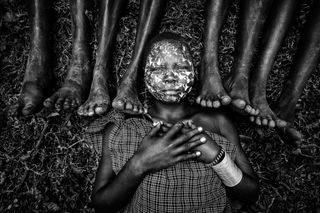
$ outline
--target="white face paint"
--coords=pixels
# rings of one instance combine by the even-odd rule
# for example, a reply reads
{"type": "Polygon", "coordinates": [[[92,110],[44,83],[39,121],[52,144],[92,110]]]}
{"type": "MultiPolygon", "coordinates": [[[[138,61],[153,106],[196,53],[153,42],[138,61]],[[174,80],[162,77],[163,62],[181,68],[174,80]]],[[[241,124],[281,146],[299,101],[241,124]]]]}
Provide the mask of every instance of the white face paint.
{"type": "Polygon", "coordinates": [[[180,41],[174,40],[164,40],[154,43],[146,59],[145,74],[145,80],[147,88],[152,95],[157,99],[164,102],[171,103],[177,103],[187,95],[190,91],[192,87],[194,80],[195,73],[191,55],[188,50],[180,41]]]}

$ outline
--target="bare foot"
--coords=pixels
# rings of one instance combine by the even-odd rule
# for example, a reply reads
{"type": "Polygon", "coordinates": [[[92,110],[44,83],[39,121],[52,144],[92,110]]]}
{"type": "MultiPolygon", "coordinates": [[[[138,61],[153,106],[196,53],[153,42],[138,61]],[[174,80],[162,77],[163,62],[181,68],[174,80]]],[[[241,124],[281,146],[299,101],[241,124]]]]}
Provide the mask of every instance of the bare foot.
{"type": "Polygon", "coordinates": [[[123,111],[126,113],[131,114],[140,114],[147,113],[147,109],[143,107],[140,101],[139,102],[137,91],[133,82],[135,82],[133,80],[128,77],[122,81],[118,89],[116,98],[113,100],[112,104],[113,108],[123,111]]]}
{"type": "Polygon", "coordinates": [[[34,81],[35,82],[24,82],[22,86],[22,88],[17,104],[12,107],[10,111],[12,115],[19,116],[26,116],[31,115],[41,110],[42,106],[42,103],[44,99],[44,90],[38,83],[34,81]]]}
{"type": "Polygon", "coordinates": [[[107,82],[103,81],[99,84],[94,81],[92,84],[91,90],[89,96],[87,100],[78,110],[78,114],[82,116],[86,116],[101,115],[105,113],[106,113],[110,106],[110,100],[107,82]]]}
{"type": "Polygon", "coordinates": [[[271,109],[268,104],[266,99],[261,95],[261,96],[252,98],[252,103],[255,108],[259,110],[259,115],[255,116],[250,116],[250,118],[251,122],[255,122],[256,124],[260,126],[260,125],[272,128],[277,127],[282,128],[287,126],[288,124],[289,123],[284,120],[280,119],[271,109]]]}
{"type": "Polygon", "coordinates": [[[259,114],[259,110],[253,108],[250,103],[249,99],[248,90],[248,79],[244,76],[240,76],[242,77],[235,78],[231,75],[226,81],[224,85],[228,93],[232,100],[231,99],[231,104],[233,107],[233,109],[242,114],[248,114],[252,116],[255,116],[259,114]]]}
{"type": "Polygon", "coordinates": [[[203,107],[217,108],[221,106],[222,105],[226,105],[230,103],[231,99],[226,92],[222,85],[221,77],[220,76],[218,70],[214,73],[209,73],[204,71],[203,69],[215,69],[209,66],[206,66],[204,62],[202,62],[201,69],[200,74],[201,72],[201,79],[202,87],[200,93],[200,94],[196,99],[196,103],[202,106],[203,107]]]}
{"type": "Polygon", "coordinates": [[[51,86],[52,80],[51,63],[50,65],[48,49],[38,48],[40,46],[34,45],[30,51],[23,82],[22,87],[18,101],[16,105],[11,108],[10,113],[16,116],[26,116],[31,115],[41,110],[43,101],[46,96],[49,92],[51,86]]]}
{"type": "Polygon", "coordinates": [[[68,73],[68,75],[62,87],[50,97],[44,101],[44,106],[48,108],[54,108],[58,111],[62,110],[73,110],[79,107],[83,102],[84,96],[86,95],[86,91],[89,85],[91,72],[90,69],[90,64],[88,56],[88,53],[80,54],[74,56],[74,57],[68,73]]]}
{"type": "Polygon", "coordinates": [[[282,140],[284,142],[287,144],[292,145],[296,147],[299,147],[301,144],[303,139],[303,135],[293,126],[291,125],[286,127],[280,128],[276,128],[278,134],[282,140]]]}

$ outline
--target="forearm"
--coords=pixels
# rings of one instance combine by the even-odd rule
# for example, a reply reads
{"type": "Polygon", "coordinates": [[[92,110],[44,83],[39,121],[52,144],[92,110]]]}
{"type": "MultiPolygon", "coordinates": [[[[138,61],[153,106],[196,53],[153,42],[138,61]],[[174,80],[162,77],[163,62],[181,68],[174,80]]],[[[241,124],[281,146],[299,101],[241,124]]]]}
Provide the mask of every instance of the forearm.
{"type": "Polygon", "coordinates": [[[130,201],[136,190],[139,185],[144,178],[144,174],[138,169],[136,161],[132,157],[126,164],[118,174],[106,185],[97,190],[93,197],[93,204],[97,212],[114,212],[124,206],[130,201]]]}
{"type": "Polygon", "coordinates": [[[245,203],[253,203],[258,199],[259,191],[259,185],[257,180],[244,173],[243,172],[243,176],[239,184],[238,184],[233,187],[226,187],[228,197],[232,198],[234,200],[238,200],[245,203]]]}
{"type": "Polygon", "coordinates": [[[250,176],[242,170],[236,164],[227,153],[221,150],[216,158],[212,163],[212,167],[215,171],[227,189],[228,194],[232,199],[241,201],[247,203],[251,203],[256,201],[258,197],[259,188],[258,183],[255,178],[250,176]],[[219,161],[219,163],[214,162],[219,161]],[[222,159],[221,161],[218,160],[222,159]],[[223,156],[225,157],[220,157],[223,156]]]}

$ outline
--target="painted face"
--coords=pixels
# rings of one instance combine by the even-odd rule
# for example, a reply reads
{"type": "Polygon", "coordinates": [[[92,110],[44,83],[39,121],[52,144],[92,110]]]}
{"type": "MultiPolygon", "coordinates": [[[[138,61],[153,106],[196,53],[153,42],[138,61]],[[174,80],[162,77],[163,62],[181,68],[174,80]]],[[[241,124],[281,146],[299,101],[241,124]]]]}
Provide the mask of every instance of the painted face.
{"type": "Polygon", "coordinates": [[[147,88],[152,95],[158,100],[169,103],[177,103],[187,95],[190,91],[192,87],[194,80],[195,73],[194,72],[194,68],[191,56],[188,50],[181,42],[173,40],[164,40],[154,43],[146,59],[145,74],[145,80],[147,88]]]}

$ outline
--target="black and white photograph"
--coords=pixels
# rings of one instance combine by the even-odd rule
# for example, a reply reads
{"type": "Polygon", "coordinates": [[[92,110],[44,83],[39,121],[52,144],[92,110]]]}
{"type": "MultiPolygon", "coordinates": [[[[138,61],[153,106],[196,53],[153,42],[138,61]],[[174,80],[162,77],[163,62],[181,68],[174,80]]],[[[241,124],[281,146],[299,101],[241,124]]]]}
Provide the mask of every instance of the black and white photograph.
{"type": "Polygon", "coordinates": [[[320,0],[0,0],[0,212],[7,213],[50,212],[149,213],[320,213],[320,0]]]}

